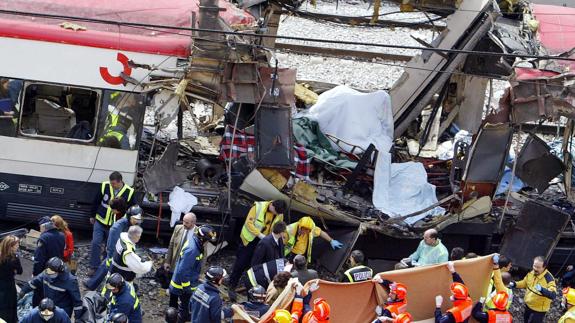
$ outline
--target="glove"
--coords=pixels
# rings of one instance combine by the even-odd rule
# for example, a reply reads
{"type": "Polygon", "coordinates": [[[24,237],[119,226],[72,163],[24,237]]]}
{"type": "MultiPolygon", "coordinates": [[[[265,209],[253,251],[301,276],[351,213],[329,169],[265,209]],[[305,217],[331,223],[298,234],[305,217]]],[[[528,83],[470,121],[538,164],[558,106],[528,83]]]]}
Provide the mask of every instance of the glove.
{"type": "Polygon", "coordinates": [[[515,288],[516,286],[516,282],[515,281],[511,281],[509,284],[510,289],[511,288],[515,288]]]}
{"type": "Polygon", "coordinates": [[[485,302],[485,297],[480,297],[479,302],[480,303],[484,304],[485,302]]]}
{"type": "Polygon", "coordinates": [[[375,311],[378,317],[383,315],[383,308],[379,305],[377,305],[375,309],[375,311]]]}
{"type": "Polygon", "coordinates": [[[436,309],[437,308],[441,308],[443,301],[443,297],[441,295],[437,295],[435,298],[436,309]]]}
{"type": "Polygon", "coordinates": [[[379,284],[383,283],[383,279],[379,276],[374,276],[376,277],[372,278],[372,282],[379,283],[379,284]]]}
{"type": "Polygon", "coordinates": [[[310,284],[309,289],[310,292],[314,292],[318,290],[320,288],[318,283],[319,282],[315,281],[314,282],[310,284]]]}
{"type": "Polygon", "coordinates": [[[495,255],[494,253],[493,259],[492,257],[493,263],[494,265],[498,265],[500,257],[500,255],[496,253],[495,255]]]}
{"type": "Polygon", "coordinates": [[[539,292],[541,292],[542,288],[543,287],[539,284],[536,284],[535,289],[539,292]]]}
{"type": "Polygon", "coordinates": [[[450,272],[452,273],[456,272],[455,271],[454,263],[452,261],[448,261],[450,262],[447,262],[447,266],[450,272]]]}
{"type": "Polygon", "coordinates": [[[296,286],[296,294],[298,295],[302,295],[303,289],[303,285],[302,287],[301,283],[298,283],[296,286]]]}
{"type": "Polygon", "coordinates": [[[337,240],[333,239],[330,242],[330,244],[333,250],[339,249],[343,247],[343,244],[337,240]]]}

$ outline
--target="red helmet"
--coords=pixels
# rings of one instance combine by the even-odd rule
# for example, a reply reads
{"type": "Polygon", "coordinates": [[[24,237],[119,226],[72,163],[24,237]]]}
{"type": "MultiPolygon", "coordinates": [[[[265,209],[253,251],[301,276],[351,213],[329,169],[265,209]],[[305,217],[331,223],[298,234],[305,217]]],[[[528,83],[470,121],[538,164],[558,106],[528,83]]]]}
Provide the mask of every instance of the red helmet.
{"type": "Polygon", "coordinates": [[[396,323],[411,323],[412,321],[412,317],[409,313],[405,312],[406,313],[402,313],[396,316],[393,322],[396,323]]]}
{"type": "Polygon", "coordinates": [[[500,310],[504,310],[507,308],[508,300],[509,299],[508,294],[504,291],[499,291],[501,292],[497,292],[492,298],[492,301],[496,308],[500,310]]]}
{"type": "Polygon", "coordinates": [[[456,282],[455,282],[451,284],[450,288],[451,292],[456,300],[463,300],[467,298],[468,296],[468,291],[467,287],[463,284],[456,282]]]}
{"type": "Polygon", "coordinates": [[[390,285],[390,293],[394,293],[396,295],[396,299],[400,300],[404,300],[406,298],[407,294],[407,288],[404,284],[400,283],[394,283],[390,285]]]}
{"type": "Polygon", "coordinates": [[[317,320],[328,320],[330,315],[330,307],[328,303],[322,298],[318,298],[314,300],[313,305],[313,313],[317,320]]]}

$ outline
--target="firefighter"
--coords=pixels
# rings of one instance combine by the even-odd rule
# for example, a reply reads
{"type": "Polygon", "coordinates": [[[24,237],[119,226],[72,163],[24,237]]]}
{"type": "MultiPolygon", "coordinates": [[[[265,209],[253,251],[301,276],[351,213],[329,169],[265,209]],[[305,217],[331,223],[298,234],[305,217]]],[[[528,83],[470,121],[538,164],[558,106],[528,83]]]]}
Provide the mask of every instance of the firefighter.
{"type": "Polygon", "coordinates": [[[315,225],[314,221],[309,217],[303,217],[297,222],[291,224],[287,226],[288,239],[286,246],[286,255],[289,259],[293,259],[297,254],[306,256],[308,263],[311,262],[312,249],[314,237],[315,238],[319,236],[329,242],[331,247],[335,250],[343,247],[342,243],[332,238],[325,232],[315,225]]]}
{"type": "MultiPolygon", "coordinates": [[[[313,302],[313,306],[312,310],[304,314],[301,320],[302,323],[329,323],[330,309],[329,305],[325,299],[321,298],[316,298],[313,302]]],[[[294,322],[298,322],[303,313],[303,302],[297,300],[301,297],[297,293],[292,306],[292,311],[291,315],[294,322]]]]}
{"type": "Polygon", "coordinates": [[[292,317],[290,312],[284,309],[277,309],[279,310],[275,310],[271,318],[272,319],[274,323],[292,323],[292,317]]]}
{"type": "Polygon", "coordinates": [[[471,315],[473,303],[469,295],[468,290],[460,276],[455,270],[453,262],[448,262],[447,266],[452,275],[453,282],[450,287],[450,290],[452,294],[450,298],[454,305],[444,314],[441,313],[441,308],[443,301],[443,297],[440,295],[436,296],[435,323],[459,323],[463,322],[467,323],[471,315]]]}
{"type": "Polygon", "coordinates": [[[485,299],[484,297],[481,297],[478,303],[474,307],[472,311],[472,315],[474,319],[481,323],[512,323],[512,315],[507,311],[509,298],[505,291],[501,291],[496,293],[492,298],[493,308],[488,308],[488,312],[484,312],[483,310],[485,299]]]}
{"type": "Polygon", "coordinates": [[[373,323],[384,323],[388,322],[397,323],[411,323],[412,321],[412,317],[410,313],[405,312],[396,316],[393,318],[387,317],[385,316],[379,317],[372,322],[373,323]]]}
{"type": "MultiPolygon", "coordinates": [[[[65,245],[65,235],[57,229],[49,217],[45,216],[39,219],[39,225],[41,234],[37,242],[37,246],[34,252],[34,261],[32,275],[36,276],[40,275],[44,270],[49,259],[56,256],[63,260],[65,245]]],[[[37,306],[44,297],[42,288],[34,291],[32,306],[37,306]]]]}
{"type": "Polygon", "coordinates": [[[103,182],[96,198],[97,210],[95,217],[90,218],[90,221],[93,226],[93,235],[91,244],[90,263],[90,270],[87,276],[92,276],[100,264],[101,260],[102,248],[108,236],[109,230],[112,225],[115,221],[116,217],[110,206],[111,201],[118,197],[122,197],[129,207],[133,204],[133,199],[134,189],[123,182],[122,175],[116,171],[109,174],[109,181],[103,182]]]}
{"type": "Polygon", "coordinates": [[[575,321],[575,289],[573,288],[564,288],[562,292],[563,293],[562,306],[563,304],[567,308],[567,312],[559,319],[558,323],[574,323],[575,321]]]}
{"type": "Polygon", "coordinates": [[[207,271],[205,275],[206,282],[198,286],[193,295],[190,301],[190,310],[192,314],[191,322],[212,323],[220,323],[222,319],[231,317],[222,311],[222,299],[221,299],[218,287],[222,284],[227,272],[222,267],[216,266],[212,266],[207,271]]]}
{"type": "Polygon", "coordinates": [[[351,282],[349,283],[371,280],[373,275],[373,270],[365,265],[365,257],[362,251],[358,250],[352,251],[348,261],[350,262],[351,268],[345,271],[343,277],[339,280],[342,282],[351,282]]]}
{"type": "Polygon", "coordinates": [[[208,242],[216,243],[216,232],[211,226],[203,225],[196,230],[191,239],[186,240],[180,253],[180,257],[176,265],[169,287],[170,295],[177,295],[179,300],[178,322],[184,322],[189,321],[189,305],[190,299],[199,282],[199,278],[203,256],[204,245],[208,242]]]}
{"type": "Polygon", "coordinates": [[[250,315],[260,318],[269,310],[270,306],[265,304],[266,296],[266,290],[262,285],[257,285],[248,290],[248,302],[241,303],[245,311],[250,315]]]}
{"type": "Polygon", "coordinates": [[[32,290],[42,290],[44,295],[56,304],[60,308],[64,310],[70,318],[73,312],[76,319],[80,318],[82,313],[82,300],[77,280],[75,276],[71,274],[62,259],[54,257],[48,261],[46,269],[41,274],[36,276],[29,282],[23,286],[19,294],[20,299],[27,293],[32,290]]]}
{"type": "Polygon", "coordinates": [[[70,319],[64,310],[56,306],[52,300],[48,298],[43,298],[38,306],[30,311],[25,317],[21,319],[20,323],[71,323],[70,319]]]}
{"type": "Polygon", "coordinates": [[[136,245],[139,241],[143,231],[141,227],[137,226],[130,226],[127,232],[122,232],[119,239],[116,244],[116,248],[110,268],[110,273],[118,273],[122,275],[126,281],[133,282],[137,275],[142,275],[150,271],[152,267],[152,261],[142,262],[140,258],[136,253],[136,245]]]}
{"type": "Polygon", "coordinates": [[[129,283],[118,273],[114,273],[109,276],[106,282],[106,289],[111,292],[111,296],[108,307],[108,321],[110,321],[115,314],[122,313],[126,315],[130,323],[142,323],[142,316],[140,304],[134,287],[129,283]]]}
{"type": "Polygon", "coordinates": [[[378,305],[376,308],[376,312],[378,317],[386,317],[391,318],[399,314],[406,312],[407,304],[407,288],[404,284],[382,279],[382,278],[378,276],[373,279],[373,281],[381,284],[388,293],[388,297],[384,308],[378,305]]]}
{"type": "Polygon", "coordinates": [[[248,214],[240,234],[241,242],[238,248],[232,272],[227,283],[228,286],[230,299],[234,302],[237,297],[234,291],[238,284],[242,275],[250,266],[252,257],[259,241],[270,233],[274,224],[283,221],[283,214],[287,206],[285,201],[279,200],[271,201],[255,202],[248,214]]]}

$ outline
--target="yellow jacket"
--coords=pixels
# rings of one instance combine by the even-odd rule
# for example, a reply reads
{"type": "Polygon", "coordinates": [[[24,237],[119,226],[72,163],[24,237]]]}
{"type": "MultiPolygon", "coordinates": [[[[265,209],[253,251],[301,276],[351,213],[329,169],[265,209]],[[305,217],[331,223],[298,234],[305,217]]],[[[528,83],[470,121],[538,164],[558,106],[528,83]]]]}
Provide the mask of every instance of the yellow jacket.
{"type": "Polygon", "coordinates": [[[516,282],[516,287],[519,288],[526,289],[526,291],[524,299],[525,303],[531,310],[539,312],[546,312],[550,309],[551,301],[555,298],[557,291],[555,280],[551,273],[546,269],[541,275],[537,275],[532,271],[525,276],[523,280],[516,282]],[[540,292],[535,289],[538,284],[543,288],[540,292]]]}
{"type": "Polygon", "coordinates": [[[558,323],[575,323],[575,306],[573,306],[559,319],[558,323]]]}

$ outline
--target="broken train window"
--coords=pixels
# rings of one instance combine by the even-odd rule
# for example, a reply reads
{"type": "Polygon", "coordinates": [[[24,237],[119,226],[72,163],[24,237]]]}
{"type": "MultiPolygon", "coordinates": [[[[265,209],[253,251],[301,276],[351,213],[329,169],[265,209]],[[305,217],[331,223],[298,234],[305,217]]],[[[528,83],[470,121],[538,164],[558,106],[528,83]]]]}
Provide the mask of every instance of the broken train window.
{"type": "Polygon", "coordinates": [[[98,131],[98,137],[97,144],[100,146],[119,149],[132,150],[137,149],[142,129],[145,110],[145,102],[146,98],[144,94],[105,90],[103,95],[102,112],[100,115],[100,127],[98,131]]]}

